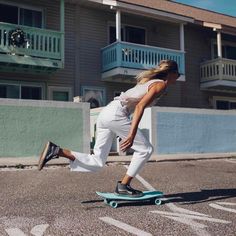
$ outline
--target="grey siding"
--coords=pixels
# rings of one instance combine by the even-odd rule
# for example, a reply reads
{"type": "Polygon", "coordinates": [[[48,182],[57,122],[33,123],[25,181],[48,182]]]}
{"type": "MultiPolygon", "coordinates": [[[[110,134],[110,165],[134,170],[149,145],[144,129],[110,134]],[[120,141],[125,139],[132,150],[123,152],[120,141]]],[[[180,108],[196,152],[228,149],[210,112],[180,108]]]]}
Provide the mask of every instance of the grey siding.
{"type": "MultiPolygon", "coordinates": [[[[75,40],[76,42],[75,33],[75,6],[72,4],[67,4],[66,2],[65,7],[65,65],[64,69],[59,70],[51,75],[39,75],[19,73],[1,73],[0,78],[2,80],[15,81],[15,80],[19,81],[32,82],[40,82],[45,84],[45,87],[50,86],[66,86],[73,87],[75,82],[75,40]]],[[[29,0],[23,0],[18,3],[27,6],[43,8],[45,16],[45,28],[53,30],[60,31],[60,1],[52,1],[54,2],[43,0],[39,0],[33,2],[29,0]]]]}
{"type": "MultiPolygon", "coordinates": [[[[77,37],[78,39],[76,49],[78,57],[78,66],[76,94],[80,94],[82,86],[92,86],[105,88],[107,96],[106,101],[108,102],[113,99],[113,95],[115,91],[124,91],[134,85],[129,84],[106,82],[101,82],[101,49],[109,44],[108,41],[108,26],[111,22],[115,24],[115,11],[111,12],[106,12],[96,9],[84,7],[80,6],[77,11],[78,18],[77,19],[77,37]]],[[[166,23],[146,18],[142,18],[142,21],[139,16],[128,15],[122,13],[121,18],[122,24],[142,27],[146,29],[147,37],[147,45],[175,49],[179,49],[179,24],[174,24],[166,23]]],[[[164,105],[180,106],[181,100],[180,96],[181,90],[180,86],[178,83],[175,88],[171,88],[170,90],[174,90],[168,98],[163,98],[161,104],[164,105]]]]}

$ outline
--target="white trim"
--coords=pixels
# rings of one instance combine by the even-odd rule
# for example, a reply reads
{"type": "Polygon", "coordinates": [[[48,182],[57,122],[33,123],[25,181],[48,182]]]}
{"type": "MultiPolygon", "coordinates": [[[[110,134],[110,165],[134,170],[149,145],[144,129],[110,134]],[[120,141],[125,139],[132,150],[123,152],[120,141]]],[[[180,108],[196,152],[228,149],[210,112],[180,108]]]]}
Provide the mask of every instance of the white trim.
{"type": "Polygon", "coordinates": [[[68,87],[56,86],[48,86],[48,100],[53,100],[53,93],[54,91],[59,92],[68,92],[68,98],[69,100],[67,101],[72,101],[72,87],[68,87]]]}
{"type": "Polygon", "coordinates": [[[236,81],[220,80],[216,80],[214,81],[202,82],[201,85],[201,89],[210,88],[216,86],[223,86],[236,87],[236,81]]]}
{"type": "Polygon", "coordinates": [[[206,27],[219,30],[222,29],[222,25],[220,24],[213,23],[207,22],[203,22],[203,26],[206,27]]]}
{"type": "Polygon", "coordinates": [[[121,12],[118,8],[116,11],[116,41],[121,41],[121,12]]]}
{"type": "MultiPolygon", "coordinates": [[[[131,42],[122,41],[121,43],[129,44],[132,45],[137,46],[141,46],[146,48],[155,49],[159,49],[172,52],[180,52],[185,53],[185,51],[184,51],[173,49],[161,47],[152,46],[143,44],[129,43],[131,42]]],[[[103,48],[102,47],[103,51],[105,48],[109,47],[113,44],[117,43],[115,42],[113,43],[108,45],[103,48]]]]}
{"type": "MultiPolygon", "coordinates": [[[[174,14],[152,8],[147,7],[143,6],[133,5],[135,4],[122,3],[124,2],[111,1],[105,0],[107,1],[103,1],[102,4],[107,5],[113,6],[113,9],[119,8],[123,11],[128,12],[132,14],[136,14],[146,16],[146,17],[157,18],[161,19],[165,21],[168,21],[176,23],[181,22],[185,22],[194,23],[194,19],[190,17],[188,17],[181,15],[174,14]]],[[[89,1],[93,1],[95,0],[91,0],[89,1]]]]}
{"type": "Polygon", "coordinates": [[[106,103],[106,89],[103,87],[94,86],[90,86],[86,85],[87,86],[82,86],[81,89],[81,91],[83,99],[84,99],[85,94],[86,90],[89,91],[97,91],[102,92],[102,104],[99,105],[104,106],[106,103]]]}
{"type": "Polygon", "coordinates": [[[220,57],[221,59],[222,55],[222,45],[221,32],[219,31],[217,31],[217,53],[218,57],[220,57]]]}

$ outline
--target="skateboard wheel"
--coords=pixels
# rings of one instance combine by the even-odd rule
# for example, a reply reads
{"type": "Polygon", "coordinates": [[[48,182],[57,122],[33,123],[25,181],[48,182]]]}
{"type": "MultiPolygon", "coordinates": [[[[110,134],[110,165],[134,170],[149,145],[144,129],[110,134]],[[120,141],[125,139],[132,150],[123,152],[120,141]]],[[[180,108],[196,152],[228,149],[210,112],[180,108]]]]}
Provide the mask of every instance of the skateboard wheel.
{"type": "Polygon", "coordinates": [[[154,203],[157,205],[161,205],[162,201],[160,199],[156,198],[155,200],[154,198],[154,203]]]}
{"type": "Polygon", "coordinates": [[[112,208],[117,208],[118,204],[117,202],[113,201],[112,201],[109,203],[112,208]]]}

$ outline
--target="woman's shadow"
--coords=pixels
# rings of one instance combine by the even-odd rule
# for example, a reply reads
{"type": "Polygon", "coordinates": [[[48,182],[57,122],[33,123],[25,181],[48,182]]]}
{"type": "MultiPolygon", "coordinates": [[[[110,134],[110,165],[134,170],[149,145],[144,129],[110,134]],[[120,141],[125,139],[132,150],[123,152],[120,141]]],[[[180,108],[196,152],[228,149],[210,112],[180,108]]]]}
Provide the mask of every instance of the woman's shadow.
{"type": "Polygon", "coordinates": [[[195,204],[204,202],[208,202],[217,200],[221,200],[231,198],[236,197],[236,189],[204,189],[198,192],[190,192],[171,194],[165,195],[165,199],[166,198],[163,202],[164,203],[182,203],[183,205],[188,204],[195,204]]]}

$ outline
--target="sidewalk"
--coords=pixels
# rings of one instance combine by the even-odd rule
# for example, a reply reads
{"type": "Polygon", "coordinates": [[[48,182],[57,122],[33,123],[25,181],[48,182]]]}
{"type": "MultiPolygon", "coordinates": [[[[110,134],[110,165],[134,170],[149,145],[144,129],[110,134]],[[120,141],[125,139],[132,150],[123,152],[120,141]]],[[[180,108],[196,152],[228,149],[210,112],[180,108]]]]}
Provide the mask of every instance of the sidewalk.
{"type": "MultiPolygon", "coordinates": [[[[236,153],[206,153],[204,154],[179,154],[157,155],[152,155],[149,161],[163,162],[164,161],[179,161],[209,159],[216,159],[235,158],[236,160],[236,153]]],[[[8,167],[12,167],[21,168],[25,166],[37,166],[38,161],[38,157],[20,157],[8,158],[0,157],[0,168],[8,167]]],[[[125,156],[115,156],[113,155],[108,157],[107,162],[112,162],[117,163],[128,162],[130,161],[132,157],[131,155],[125,156]]],[[[70,162],[64,158],[58,158],[60,159],[55,159],[51,161],[50,161],[49,165],[51,166],[60,165],[66,165],[70,162]]]]}

